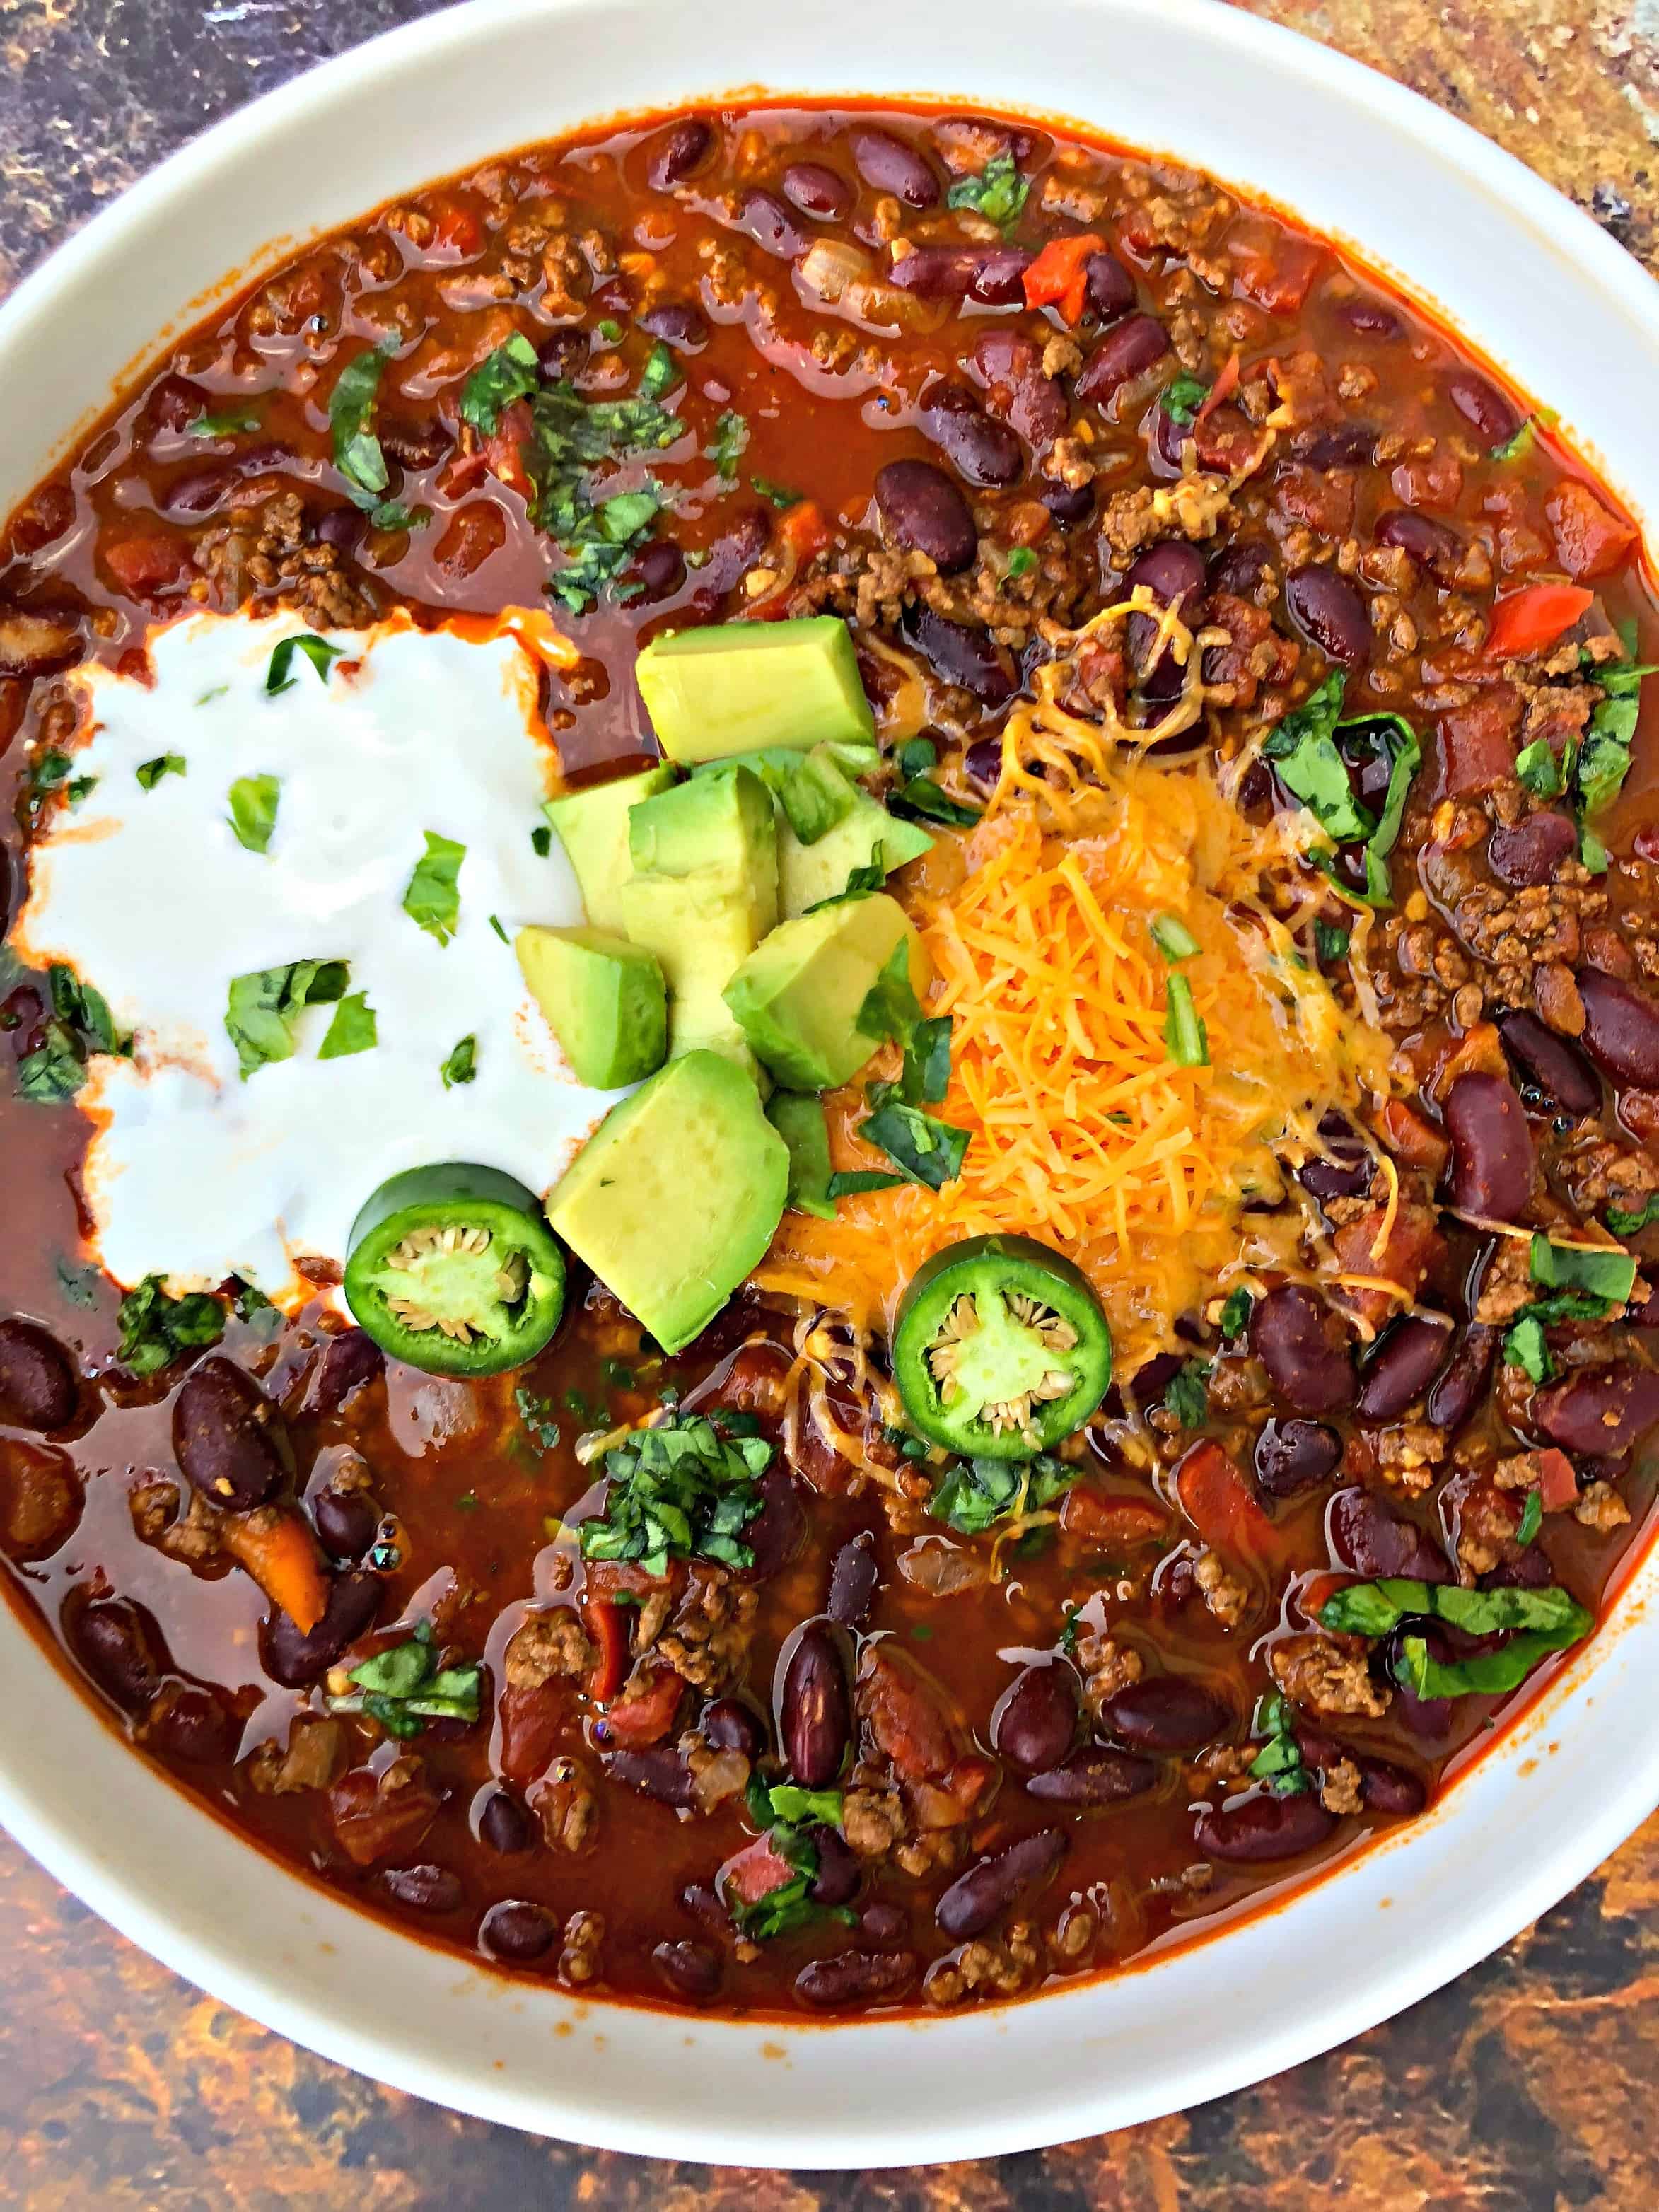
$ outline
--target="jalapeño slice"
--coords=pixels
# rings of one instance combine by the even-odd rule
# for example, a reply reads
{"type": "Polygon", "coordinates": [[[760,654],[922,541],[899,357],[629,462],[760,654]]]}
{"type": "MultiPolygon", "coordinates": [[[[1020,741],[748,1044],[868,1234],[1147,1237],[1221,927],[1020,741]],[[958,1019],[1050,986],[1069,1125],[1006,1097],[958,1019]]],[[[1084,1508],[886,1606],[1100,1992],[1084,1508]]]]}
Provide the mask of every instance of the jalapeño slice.
{"type": "Polygon", "coordinates": [[[963,1240],[934,1255],[911,1279],[900,1306],[892,1343],[894,1378],[912,1424],[928,1440],[969,1456],[1016,1461],[1049,1449],[1082,1424],[1102,1401],[1112,1377],[1111,1338],[1105,1314],[1084,1274],[1063,1256],[1032,1238],[994,1235],[963,1240]]]}
{"type": "Polygon", "coordinates": [[[406,1171],[389,1180],[366,1202],[353,1226],[343,1285],[348,1304],[362,1329],[388,1354],[422,1371],[462,1376],[486,1376],[525,1363],[548,1342],[562,1317],[564,1292],[564,1257],[532,1193],[502,1172],[479,1165],[452,1163],[406,1171]]]}

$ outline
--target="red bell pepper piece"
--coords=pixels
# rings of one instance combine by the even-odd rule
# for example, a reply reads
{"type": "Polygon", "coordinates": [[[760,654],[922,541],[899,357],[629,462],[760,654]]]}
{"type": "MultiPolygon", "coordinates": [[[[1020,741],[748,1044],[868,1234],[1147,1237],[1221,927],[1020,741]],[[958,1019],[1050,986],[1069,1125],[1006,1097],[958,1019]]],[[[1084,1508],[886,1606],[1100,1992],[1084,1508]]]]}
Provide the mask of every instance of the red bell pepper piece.
{"type": "Polygon", "coordinates": [[[1068,1491],[1061,1511],[1061,1525],[1066,1534],[1091,1546],[1115,1553],[1127,1553],[1142,1544],[1165,1537],[1169,1528],[1168,1516],[1152,1504],[1109,1498],[1084,1485],[1068,1491]]]}
{"type": "Polygon", "coordinates": [[[1567,584],[1541,584],[1523,588],[1500,599],[1493,608],[1484,653],[1490,659],[1523,658],[1553,645],[1590,608],[1595,595],[1584,586],[1567,584]]]}
{"type": "Polygon", "coordinates": [[[588,1595],[584,1600],[583,1611],[588,1630],[600,1653],[587,1686],[588,1693],[596,1702],[604,1703],[617,1696],[629,1670],[630,1655],[629,1634],[623,1607],[610,1600],[588,1595]]]}
{"type": "Polygon", "coordinates": [[[615,1746],[640,1748],[659,1742],[668,1735],[678,1713],[686,1684],[673,1668],[659,1667],[648,1675],[641,1687],[635,1694],[606,1708],[601,1725],[605,1740],[615,1746]]]}
{"type": "Polygon", "coordinates": [[[1272,1543],[1273,1527],[1240,1471],[1220,1446],[1206,1439],[1195,1444],[1185,1455],[1176,1471],[1175,1487],[1181,1506],[1206,1545],[1238,1553],[1259,1552],[1272,1543]]]}
{"type": "Polygon", "coordinates": [[[1540,1452],[1539,1488],[1541,1505],[1546,1511],[1565,1510],[1576,1504],[1578,1495],[1577,1480],[1571,1461],[1564,1451],[1552,1448],[1540,1452]]]}
{"type": "Polygon", "coordinates": [[[1075,325],[1084,313],[1087,286],[1086,263],[1095,254],[1104,251],[1104,241],[1099,234],[1087,232],[1048,240],[1024,273],[1023,283],[1027,307],[1033,309],[1056,304],[1066,323],[1075,325]]]}

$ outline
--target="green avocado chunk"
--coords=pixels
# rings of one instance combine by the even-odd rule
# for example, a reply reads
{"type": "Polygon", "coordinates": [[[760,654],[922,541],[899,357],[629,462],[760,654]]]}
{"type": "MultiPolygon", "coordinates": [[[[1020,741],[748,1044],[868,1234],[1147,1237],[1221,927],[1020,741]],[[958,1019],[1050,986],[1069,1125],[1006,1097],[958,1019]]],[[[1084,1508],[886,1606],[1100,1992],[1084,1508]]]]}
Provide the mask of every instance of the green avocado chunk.
{"type": "Polygon", "coordinates": [[[672,787],[677,779],[672,766],[664,765],[601,785],[589,787],[544,803],[544,811],[567,854],[577,878],[588,922],[594,928],[619,933],[623,927],[619,893],[632,868],[629,855],[629,812],[635,804],[672,787]]]}
{"type": "Polygon", "coordinates": [[[890,896],[876,892],[780,925],[741,965],[725,988],[724,999],[755,1054],[780,1082],[800,1092],[833,1088],[849,1080],[874,1054],[882,1040],[858,1028],[858,1017],[887,962],[901,942],[908,942],[911,987],[920,999],[930,977],[928,959],[908,917],[890,896]]]}
{"type": "Polygon", "coordinates": [[[766,1118],[752,1082],[722,1056],[699,1049],[673,1060],[612,1109],[555,1188],[546,1206],[550,1224],[668,1352],[678,1352],[703,1329],[764,1253],[781,1218],[788,1188],[789,1148],[766,1118]]]}
{"type": "Polygon", "coordinates": [[[641,1080],[661,1066],[667,1051],[666,988],[662,967],[649,951],[601,930],[528,926],[517,932],[514,947],[526,984],[544,1013],[579,1082],[597,1089],[614,1089],[641,1080]]]}
{"type": "Polygon", "coordinates": [[[663,750],[674,761],[694,763],[778,745],[805,751],[824,741],[872,741],[874,721],[860,682],[850,633],[840,617],[823,616],[789,621],[711,625],[657,637],[639,654],[635,669],[640,690],[663,750]]]}
{"type": "Polygon", "coordinates": [[[932,849],[933,837],[917,823],[896,818],[860,787],[854,786],[853,809],[811,843],[802,842],[786,822],[780,826],[778,858],[780,907],[786,918],[796,918],[823,900],[840,896],[853,872],[870,866],[879,847],[884,867],[889,873],[932,849]]]}

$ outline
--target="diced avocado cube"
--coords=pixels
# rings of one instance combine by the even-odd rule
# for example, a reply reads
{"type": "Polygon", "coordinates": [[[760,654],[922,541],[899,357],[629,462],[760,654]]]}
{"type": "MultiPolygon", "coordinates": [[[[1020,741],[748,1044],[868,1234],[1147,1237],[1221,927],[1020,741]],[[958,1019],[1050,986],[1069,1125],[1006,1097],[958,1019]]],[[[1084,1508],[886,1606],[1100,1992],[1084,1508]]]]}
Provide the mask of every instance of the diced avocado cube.
{"type": "Polygon", "coordinates": [[[828,1195],[831,1164],[826,1115],[822,1100],[815,1096],[778,1090],[766,1104],[767,1117],[783,1138],[789,1152],[787,1206],[828,1220],[835,1218],[836,1206],[828,1195]]]}
{"type": "Polygon", "coordinates": [[[655,638],[639,655],[635,667],[641,695],[665,754],[679,763],[693,763],[779,745],[805,751],[824,741],[872,742],[874,721],[860,682],[851,636],[842,619],[827,616],[774,623],[740,623],[698,628],[655,638]]]}
{"type": "Polygon", "coordinates": [[[637,803],[672,787],[677,780],[674,769],[666,765],[587,787],[546,802],[543,810],[563,846],[575,873],[590,927],[616,933],[623,928],[618,892],[632,868],[629,855],[628,824],[629,810],[637,803]]]}
{"type": "Polygon", "coordinates": [[[634,872],[681,877],[715,870],[724,872],[754,908],[757,939],[775,921],[777,830],[772,802],[764,784],[745,768],[733,765],[715,775],[690,780],[635,805],[629,815],[629,854],[634,872]]]}
{"type": "Polygon", "coordinates": [[[734,890],[725,870],[709,869],[683,876],[637,873],[623,887],[623,905],[629,940],[656,957],[668,984],[671,1054],[714,1049],[754,1075],[756,1062],[721,994],[726,984],[761,939],[751,903],[734,890]]]}
{"type": "Polygon", "coordinates": [[[674,1060],[611,1110],[550,1194],[546,1209],[550,1225],[668,1352],[679,1351],[702,1330],[763,1255],[780,1222],[787,1194],[788,1146],[767,1119],[752,1083],[714,1053],[696,1052],[674,1060]]]}
{"type": "MultiPolygon", "coordinates": [[[[826,753],[851,780],[871,773],[881,763],[880,748],[872,740],[831,741],[812,750],[826,753]]],[[[802,756],[798,747],[774,746],[744,753],[741,763],[769,781],[772,775],[797,766],[802,756]]],[[[730,763],[722,759],[690,765],[689,773],[695,776],[716,773],[730,763]]]]}
{"type": "Polygon", "coordinates": [[[640,1081],[660,1067],[668,1052],[666,986],[662,967],[649,951],[601,930],[528,926],[517,932],[514,947],[526,984],[546,1017],[578,1080],[595,1089],[613,1089],[640,1081]]]}
{"type": "Polygon", "coordinates": [[[802,842],[786,822],[779,829],[779,886],[781,911],[786,918],[798,918],[811,907],[845,891],[850,874],[872,864],[879,846],[884,868],[889,873],[931,849],[934,838],[918,823],[895,817],[868,794],[855,786],[854,809],[813,843],[802,842]]]}
{"type": "Polygon", "coordinates": [[[911,987],[920,1000],[932,973],[919,937],[901,908],[887,895],[876,892],[780,925],[741,965],[725,988],[724,998],[752,1050],[781,1083],[795,1091],[828,1090],[849,1080],[875,1053],[882,1039],[859,1028],[858,1018],[872,989],[901,941],[908,944],[911,987]]]}

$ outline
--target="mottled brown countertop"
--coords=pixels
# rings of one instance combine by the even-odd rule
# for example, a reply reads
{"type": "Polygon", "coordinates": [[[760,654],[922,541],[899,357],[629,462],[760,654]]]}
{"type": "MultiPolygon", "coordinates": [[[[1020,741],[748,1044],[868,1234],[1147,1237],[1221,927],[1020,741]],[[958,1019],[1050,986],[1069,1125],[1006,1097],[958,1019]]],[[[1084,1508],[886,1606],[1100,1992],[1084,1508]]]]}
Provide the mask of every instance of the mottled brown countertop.
{"type": "MultiPolygon", "coordinates": [[[[0,1838],[0,2202],[40,2212],[517,2212],[533,2204],[663,2212],[741,2203],[744,2212],[808,2212],[820,2202],[959,2212],[1637,2212],[1659,2201],[1659,1817],[1589,1881],[1506,1949],[1432,1998],[1335,2053],[1233,2098],[1128,2132],[1017,2158],[861,2177],[752,2175],[570,2149],[454,2117],[316,2059],[192,1990],[125,1943],[0,1838]]],[[[60,238],[194,131],[301,68],[425,10],[412,0],[0,0],[0,295],[60,238]]],[[[1652,269],[1659,258],[1659,0],[1250,0],[1261,13],[1385,69],[1509,148],[1592,212],[1652,269]]],[[[1296,1972],[1341,1972],[1340,1961],[1306,1959],[1296,1972]]]]}

